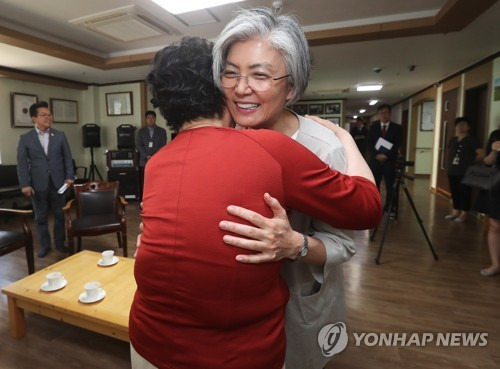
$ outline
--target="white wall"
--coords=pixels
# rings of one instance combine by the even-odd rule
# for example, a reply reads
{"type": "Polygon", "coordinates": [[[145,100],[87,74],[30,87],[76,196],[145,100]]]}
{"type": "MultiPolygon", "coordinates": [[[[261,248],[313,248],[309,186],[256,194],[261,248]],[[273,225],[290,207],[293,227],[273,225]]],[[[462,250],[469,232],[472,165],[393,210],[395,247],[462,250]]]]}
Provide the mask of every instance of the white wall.
{"type": "Polygon", "coordinates": [[[2,127],[0,135],[0,156],[3,164],[16,164],[16,149],[20,135],[26,132],[31,128],[11,128],[11,120],[10,93],[14,92],[37,95],[39,101],[44,100],[49,102],[50,98],[57,98],[78,101],[78,124],[56,123],[52,124],[54,128],[65,132],[71,147],[72,154],[78,166],[90,166],[90,148],[83,148],[82,126],[87,123],[95,123],[101,127],[101,147],[94,149],[95,162],[103,178],[107,180],[105,154],[106,150],[113,149],[117,147],[116,132],[116,127],[122,124],[131,124],[140,129],[143,114],[140,101],[141,97],[140,83],[135,83],[104,86],[91,86],[86,90],[78,90],[10,79],[0,79],[0,123],[2,127]],[[133,115],[121,116],[107,116],[105,94],[111,92],[122,92],[131,90],[133,101],[133,115]]]}
{"type": "Polygon", "coordinates": [[[69,100],[76,100],[78,103],[78,124],[58,123],[54,123],[53,128],[64,131],[71,145],[72,153],[77,162],[82,161],[84,157],[84,151],[81,144],[81,123],[86,114],[88,107],[85,102],[88,98],[88,92],[85,91],[15,80],[7,79],[0,79],[0,153],[3,164],[16,164],[16,148],[20,135],[28,131],[31,128],[11,128],[11,92],[37,95],[39,101],[44,100],[49,102],[51,98],[57,98],[69,100]]]}
{"type": "MultiPolygon", "coordinates": [[[[106,159],[105,154],[107,150],[117,149],[117,137],[116,128],[122,124],[129,124],[134,126],[138,129],[141,127],[142,115],[140,99],[141,99],[140,84],[138,83],[125,84],[104,86],[94,88],[94,94],[95,120],[85,123],[95,123],[100,127],[101,137],[101,147],[94,149],[94,156],[95,162],[103,178],[107,180],[106,169],[106,159]],[[108,116],[106,108],[106,93],[121,92],[127,92],[132,91],[132,96],[133,114],[121,116],[108,116]]],[[[90,165],[90,149],[86,149],[88,152],[86,166],[90,165]]]]}
{"type": "MultiPolygon", "coordinates": [[[[432,148],[433,138],[436,131],[421,131],[419,127],[416,132],[417,132],[415,151],[415,174],[431,175],[432,166],[432,148]]],[[[417,122],[419,122],[419,126],[422,119],[423,109],[423,104],[420,104],[419,106],[417,122]]],[[[431,118],[434,122],[435,103],[434,108],[431,112],[433,116],[431,118]]]]}
{"type": "Polygon", "coordinates": [[[443,87],[441,84],[437,89],[435,105],[434,133],[433,140],[432,168],[431,172],[431,176],[430,187],[435,189],[437,186],[437,177],[439,165],[440,152],[439,154],[440,141],[439,132],[441,132],[441,126],[442,104],[442,93],[443,87]]]}
{"type": "Polygon", "coordinates": [[[489,128],[488,132],[491,132],[496,129],[500,129],[500,100],[494,102],[494,94],[495,80],[499,80],[496,85],[500,85],[500,57],[494,60],[493,65],[493,77],[491,82],[492,88],[492,94],[490,98],[490,111],[489,124],[489,128]]]}

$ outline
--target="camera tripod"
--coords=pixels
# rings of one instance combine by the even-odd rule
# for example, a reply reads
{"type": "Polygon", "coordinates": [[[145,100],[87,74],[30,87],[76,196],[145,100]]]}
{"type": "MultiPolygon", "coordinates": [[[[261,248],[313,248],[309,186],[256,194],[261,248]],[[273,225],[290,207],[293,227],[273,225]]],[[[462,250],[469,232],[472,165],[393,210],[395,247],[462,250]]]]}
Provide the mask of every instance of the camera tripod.
{"type": "MultiPolygon", "coordinates": [[[[423,225],[422,220],[419,215],[416,208],[413,200],[404,181],[404,177],[412,181],[415,179],[403,173],[403,169],[397,168],[396,171],[396,178],[392,188],[393,190],[390,198],[389,205],[384,212],[384,215],[381,224],[383,224],[383,229],[382,238],[379,247],[378,253],[375,259],[376,264],[379,264],[382,251],[388,228],[389,223],[390,213],[392,210],[396,196],[398,196],[400,186],[402,186],[405,194],[410,204],[414,214],[426,239],[427,242],[434,258],[434,260],[438,260],[438,257],[428,236],[423,225]]],[[[378,225],[372,234],[370,240],[373,241],[378,228],[378,225]]]]}
{"type": "Polygon", "coordinates": [[[102,177],[94,161],[94,147],[90,147],[91,161],[89,173],[89,179],[92,181],[96,180],[95,179],[95,171],[102,182],[102,177]]]}

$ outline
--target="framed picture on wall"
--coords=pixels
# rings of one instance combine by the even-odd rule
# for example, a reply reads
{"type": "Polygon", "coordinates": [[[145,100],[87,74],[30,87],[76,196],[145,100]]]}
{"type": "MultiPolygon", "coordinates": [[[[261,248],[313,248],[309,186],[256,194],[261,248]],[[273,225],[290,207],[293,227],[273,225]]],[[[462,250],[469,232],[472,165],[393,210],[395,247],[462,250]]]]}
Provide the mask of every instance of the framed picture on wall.
{"type": "Polygon", "coordinates": [[[434,127],[434,108],[435,104],[434,101],[424,101],[421,106],[420,127],[420,131],[433,131],[434,127]]]}
{"type": "Polygon", "coordinates": [[[78,123],[78,105],[77,101],[61,99],[51,98],[50,101],[51,111],[53,115],[53,121],[56,123],[78,123]]]}
{"type": "Polygon", "coordinates": [[[292,110],[299,115],[304,115],[308,114],[308,105],[306,104],[294,104],[292,110]]]}
{"type": "Polygon", "coordinates": [[[324,104],[309,104],[309,114],[312,115],[320,115],[324,114],[324,104]]]}
{"type": "Polygon", "coordinates": [[[133,115],[132,94],[131,90],[128,92],[106,93],[106,103],[107,115],[112,116],[133,115]]]}
{"type": "Polygon", "coordinates": [[[340,125],[340,117],[331,117],[326,119],[328,119],[328,120],[337,125],[340,125]]]}
{"type": "Polygon", "coordinates": [[[30,116],[29,109],[31,105],[38,102],[38,99],[36,95],[20,93],[15,93],[11,93],[11,127],[26,127],[31,128],[34,126],[30,116]]]}
{"type": "Polygon", "coordinates": [[[325,104],[325,114],[340,114],[341,112],[341,103],[329,103],[325,104]]]}

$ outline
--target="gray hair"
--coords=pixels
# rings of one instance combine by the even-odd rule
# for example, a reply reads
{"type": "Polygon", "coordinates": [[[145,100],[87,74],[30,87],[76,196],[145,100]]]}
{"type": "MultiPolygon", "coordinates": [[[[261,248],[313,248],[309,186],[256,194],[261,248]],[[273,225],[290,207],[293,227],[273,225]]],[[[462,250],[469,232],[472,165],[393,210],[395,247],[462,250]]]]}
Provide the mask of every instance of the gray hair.
{"type": "Polygon", "coordinates": [[[232,45],[236,42],[256,38],[267,39],[270,43],[281,55],[289,75],[288,82],[293,86],[293,95],[286,105],[291,105],[301,97],[307,87],[311,69],[311,59],[307,41],[297,18],[289,14],[281,15],[268,8],[261,7],[252,9],[246,9],[239,11],[233,19],[225,26],[213,48],[213,71],[215,84],[222,90],[220,75],[226,65],[226,58],[232,45]]]}

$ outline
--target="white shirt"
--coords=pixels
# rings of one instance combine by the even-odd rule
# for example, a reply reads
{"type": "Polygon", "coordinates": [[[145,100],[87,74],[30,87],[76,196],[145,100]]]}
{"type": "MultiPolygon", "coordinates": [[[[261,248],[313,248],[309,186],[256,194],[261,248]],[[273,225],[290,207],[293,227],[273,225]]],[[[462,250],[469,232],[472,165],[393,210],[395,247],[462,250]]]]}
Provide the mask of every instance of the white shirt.
{"type": "Polygon", "coordinates": [[[48,154],[49,137],[50,133],[50,129],[48,129],[44,132],[39,129],[36,127],[35,127],[39,140],[46,155],[48,154]]]}

